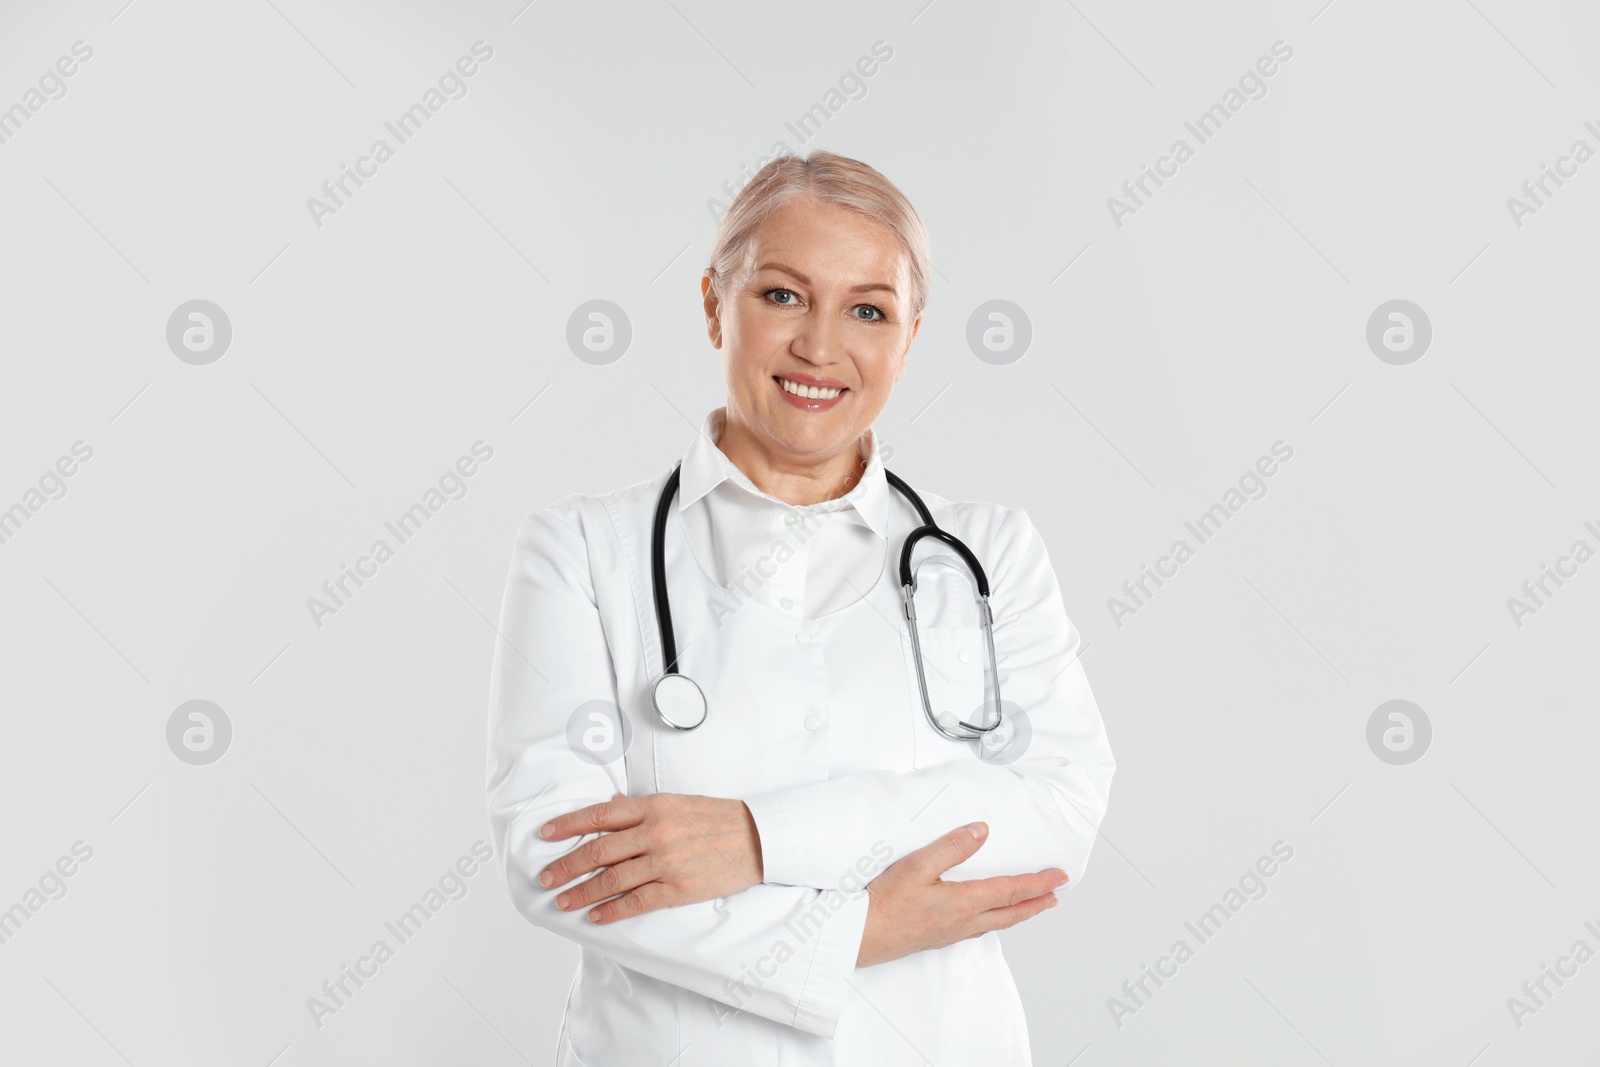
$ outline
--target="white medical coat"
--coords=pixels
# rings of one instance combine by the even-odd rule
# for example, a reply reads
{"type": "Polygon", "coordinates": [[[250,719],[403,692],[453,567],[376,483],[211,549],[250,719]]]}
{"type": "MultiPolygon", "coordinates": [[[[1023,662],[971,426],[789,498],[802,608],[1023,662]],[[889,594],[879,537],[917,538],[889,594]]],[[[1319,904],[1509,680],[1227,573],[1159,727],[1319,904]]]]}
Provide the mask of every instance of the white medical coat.
{"type": "MultiPolygon", "coordinates": [[[[670,467],[646,481],[605,495],[575,494],[526,514],[517,531],[492,670],[487,804],[498,856],[513,904],[525,918],[581,946],[556,1055],[559,1067],[890,1067],[916,1065],[1009,1067],[1032,1063],[1024,1014],[996,932],[859,970],[855,965],[867,911],[864,884],[891,863],[958,826],[981,820],[991,829],[979,852],[944,875],[953,881],[1061,867],[1076,885],[1083,877],[1115,767],[1103,723],[1077,656],[1081,638],[1067,616],[1043,540],[1024,511],[984,502],[952,502],[915,486],[938,523],[967,543],[987,572],[1008,741],[997,749],[945,739],[925,721],[897,579],[901,544],[921,519],[895,492],[880,578],[860,601],[806,620],[715,586],[689,550],[676,506],[670,510],[664,554],[681,671],[703,688],[711,711],[699,729],[675,732],[654,717],[648,689],[663,667],[651,585],[650,524],[670,467]],[[537,885],[538,871],[588,838],[545,842],[537,830],[549,818],[610,798],[613,794],[696,793],[745,800],[757,825],[766,880],[729,897],[654,911],[602,925],[555,907],[558,891],[537,885]],[[607,748],[596,710],[624,720],[607,748]]],[[[941,581],[918,595],[919,627],[933,707],[971,720],[986,697],[984,639],[969,608],[953,603],[928,611],[926,594],[971,596],[941,581]]]]}

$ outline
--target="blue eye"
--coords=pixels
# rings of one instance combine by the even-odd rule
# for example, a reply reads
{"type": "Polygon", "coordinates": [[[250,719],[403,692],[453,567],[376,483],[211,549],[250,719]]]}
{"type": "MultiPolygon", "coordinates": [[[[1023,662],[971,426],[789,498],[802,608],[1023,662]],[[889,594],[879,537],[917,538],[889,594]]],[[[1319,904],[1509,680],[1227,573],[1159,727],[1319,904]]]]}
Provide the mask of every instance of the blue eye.
{"type": "Polygon", "coordinates": [[[873,313],[871,316],[856,316],[864,321],[880,321],[885,319],[886,315],[882,308],[875,305],[867,304],[857,305],[856,311],[860,312],[863,308],[873,313]]]}
{"type": "MultiPolygon", "coordinates": [[[[796,297],[793,291],[782,288],[774,288],[765,291],[763,295],[771,300],[775,294],[785,294],[790,297],[796,297]]],[[[792,303],[788,301],[780,301],[774,300],[781,306],[792,306],[792,303]]]]}

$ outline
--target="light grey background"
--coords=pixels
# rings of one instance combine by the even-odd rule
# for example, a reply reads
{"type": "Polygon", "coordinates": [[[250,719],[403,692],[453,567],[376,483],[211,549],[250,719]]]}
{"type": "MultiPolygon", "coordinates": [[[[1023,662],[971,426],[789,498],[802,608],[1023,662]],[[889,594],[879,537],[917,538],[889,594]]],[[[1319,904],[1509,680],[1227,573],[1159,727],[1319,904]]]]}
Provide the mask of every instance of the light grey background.
{"type": "Polygon", "coordinates": [[[0,507],[10,507],[79,439],[94,455],[0,550],[4,637],[0,908],[14,905],[80,839],[94,854],[0,951],[0,1061],[87,1064],[548,1064],[577,950],[520,919],[485,870],[319,1029],[305,1006],[488,831],[483,797],[488,670],[514,527],[530,506],[637,482],[670,464],[723,389],[697,304],[715,199],[782,141],[866,158],[907,191],[931,229],[937,277],[909,371],[877,426],[901,475],[942,495],[1025,507],[1045,534],[1120,767],[1088,876],[1055,910],[1005,935],[1040,1064],[1590,1064],[1600,1041],[1600,962],[1589,962],[1519,1028],[1506,1002],[1600,922],[1593,666],[1600,563],[1591,561],[1518,627],[1506,601],[1600,522],[1594,427],[1594,257],[1600,162],[1592,160],[1518,227],[1506,201],[1600,122],[1600,9],[1579,2],[931,3],[757,5],[695,0],[416,3],[162,0],[0,5],[0,107],[10,107],[79,39],[94,56],[1,147],[0,507]],[[316,626],[305,604],[480,439],[494,458],[334,616],[316,626]],[[336,213],[315,226],[306,204],[479,39],[494,57],[336,213]],[[1106,605],[1280,439],[1295,453],[1210,543],[1120,627],[1106,605]],[[1121,1027],[1107,1005],[1280,839],[1294,858],[1121,1027]],[[232,321],[231,348],[207,367],[180,362],[165,343],[168,316],[194,298],[216,302],[232,321]],[[593,367],[567,350],[567,316],[593,298],[625,308],[634,336],[623,359],[593,367]],[[1368,315],[1395,298],[1424,308],[1434,339],[1419,362],[1394,367],[1367,348],[1368,315]],[[1426,710],[1434,737],[1422,760],[1393,767],[1367,748],[1371,712],[1400,697],[1426,710]],[[968,315],[994,298],[1023,307],[1034,335],[1023,359],[995,367],[967,348],[968,315]],[[167,748],[168,717],[195,698],[224,708],[234,735],[222,760],[194,767],[167,748]],[[1280,39],[1294,54],[1206,145],[1184,129],[1280,39]],[[785,130],[881,39],[894,54],[808,143],[785,130]],[[1106,202],[1182,136],[1196,155],[1119,228],[1106,202]]]}

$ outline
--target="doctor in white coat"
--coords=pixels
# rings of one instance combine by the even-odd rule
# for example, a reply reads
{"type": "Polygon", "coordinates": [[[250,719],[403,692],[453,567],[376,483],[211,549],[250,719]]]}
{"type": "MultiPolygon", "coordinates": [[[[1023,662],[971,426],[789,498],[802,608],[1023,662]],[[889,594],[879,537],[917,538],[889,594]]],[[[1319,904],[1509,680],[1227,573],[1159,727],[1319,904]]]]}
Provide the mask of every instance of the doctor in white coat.
{"type": "Polygon", "coordinates": [[[556,1053],[560,1067],[888,1067],[911,1065],[1010,1067],[1032,1063],[1025,1018],[997,933],[1056,904],[1055,889],[1082,878],[1116,767],[1042,536],[1022,509],[919,493],[937,523],[969,546],[989,579],[995,670],[978,619],[973,582],[933,538],[918,542],[916,619],[929,699],[925,705],[898,583],[900,547],[923,519],[887,479],[873,423],[900,377],[926,301],[930,268],[926,230],[905,196],[872,167],[828,152],[773,160],[740,193],[719,226],[701,288],[710,341],[723,353],[728,391],[680,460],[644,482],[603,495],[575,494],[527,513],[517,532],[492,668],[487,809],[512,903],[524,918],[581,946],[556,1053]],[[709,709],[701,726],[678,730],[657,717],[650,691],[666,667],[652,587],[652,518],[674,467],[680,475],[662,539],[677,669],[700,685],[709,709]],[[982,725],[998,684],[1003,726],[967,741],[948,738],[929,721],[982,725]]]}

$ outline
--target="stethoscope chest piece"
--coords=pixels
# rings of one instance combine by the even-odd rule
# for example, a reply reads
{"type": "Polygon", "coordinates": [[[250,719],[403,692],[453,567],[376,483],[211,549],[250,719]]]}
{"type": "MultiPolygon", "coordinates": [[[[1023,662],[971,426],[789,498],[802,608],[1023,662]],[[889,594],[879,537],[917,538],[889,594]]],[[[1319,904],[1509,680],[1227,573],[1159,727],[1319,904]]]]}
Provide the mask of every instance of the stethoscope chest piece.
{"type": "Polygon", "coordinates": [[[658,715],[667,725],[679,730],[691,730],[701,725],[707,717],[707,699],[696,682],[686,676],[676,673],[667,673],[658,678],[652,688],[652,702],[658,715]]]}

